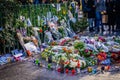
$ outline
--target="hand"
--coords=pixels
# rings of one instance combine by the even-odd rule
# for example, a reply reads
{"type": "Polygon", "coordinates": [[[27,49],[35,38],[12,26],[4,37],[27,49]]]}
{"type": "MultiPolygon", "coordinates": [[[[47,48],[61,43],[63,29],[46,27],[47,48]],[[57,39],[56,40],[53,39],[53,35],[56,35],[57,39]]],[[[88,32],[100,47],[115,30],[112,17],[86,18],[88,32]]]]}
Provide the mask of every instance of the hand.
{"type": "Polygon", "coordinates": [[[101,14],[104,14],[104,12],[101,12],[101,14]]]}
{"type": "Polygon", "coordinates": [[[103,11],[103,13],[106,13],[106,11],[103,11]]]}

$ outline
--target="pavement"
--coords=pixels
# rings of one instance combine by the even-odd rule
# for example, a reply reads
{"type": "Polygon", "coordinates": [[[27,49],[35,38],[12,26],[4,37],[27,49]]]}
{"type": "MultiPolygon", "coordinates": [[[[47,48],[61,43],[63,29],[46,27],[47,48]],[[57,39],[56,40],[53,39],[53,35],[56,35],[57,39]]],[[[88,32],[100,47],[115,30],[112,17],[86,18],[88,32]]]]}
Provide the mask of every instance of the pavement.
{"type": "MultiPolygon", "coordinates": [[[[44,67],[43,69],[43,67],[39,67],[32,62],[32,58],[29,58],[28,60],[16,62],[15,63],[11,63],[1,66],[0,67],[0,80],[120,80],[120,71],[118,71],[106,72],[103,74],[102,73],[98,74],[83,73],[82,70],[80,74],[72,75],[70,74],[72,73],[66,74],[59,73],[55,70],[49,70],[44,67]]],[[[45,65],[48,63],[44,60],[42,60],[42,63],[45,65]]]]}
{"type": "Polygon", "coordinates": [[[79,33],[80,36],[93,36],[97,35],[104,36],[120,36],[120,31],[118,32],[113,32],[105,31],[101,32],[103,31],[98,32],[94,31],[93,32],[89,32],[87,29],[86,31],[82,32],[79,33]]]}

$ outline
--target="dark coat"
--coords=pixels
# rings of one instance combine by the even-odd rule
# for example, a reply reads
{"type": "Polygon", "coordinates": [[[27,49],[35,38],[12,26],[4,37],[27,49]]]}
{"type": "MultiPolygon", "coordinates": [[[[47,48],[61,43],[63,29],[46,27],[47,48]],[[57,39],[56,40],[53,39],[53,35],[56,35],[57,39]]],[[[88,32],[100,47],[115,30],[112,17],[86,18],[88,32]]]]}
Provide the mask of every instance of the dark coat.
{"type": "Polygon", "coordinates": [[[120,15],[120,0],[115,0],[115,9],[117,14],[120,15]]]}
{"type": "Polygon", "coordinates": [[[87,4],[88,12],[88,18],[95,18],[95,6],[94,2],[95,4],[94,0],[88,0],[87,4]]]}
{"type": "Polygon", "coordinates": [[[82,0],[82,10],[84,13],[88,12],[87,3],[88,0],[82,0]]]}
{"type": "Polygon", "coordinates": [[[81,3],[80,4],[80,0],[76,0],[74,1],[78,2],[79,7],[81,3]]]}
{"type": "Polygon", "coordinates": [[[103,0],[99,0],[99,2],[96,1],[98,0],[95,0],[95,4],[96,10],[97,12],[101,12],[106,10],[105,1],[103,0]]]}
{"type": "Polygon", "coordinates": [[[106,0],[106,11],[108,15],[108,24],[110,25],[114,25],[115,23],[116,18],[115,9],[115,1],[113,0],[106,0]]]}
{"type": "Polygon", "coordinates": [[[115,0],[115,5],[116,17],[116,28],[120,30],[120,0],[115,0]]]}

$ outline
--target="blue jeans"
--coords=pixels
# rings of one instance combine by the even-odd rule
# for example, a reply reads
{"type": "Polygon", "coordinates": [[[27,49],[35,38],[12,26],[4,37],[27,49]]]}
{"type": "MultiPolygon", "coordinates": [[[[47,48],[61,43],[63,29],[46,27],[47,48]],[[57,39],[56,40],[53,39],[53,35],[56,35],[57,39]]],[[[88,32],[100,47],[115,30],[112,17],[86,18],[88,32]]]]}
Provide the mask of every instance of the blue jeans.
{"type": "Polygon", "coordinates": [[[94,18],[88,18],[89,27],[92,28],[94,27],[94,18]]]}
{"type": "Polygon", "coordinates": [[[39,0],[34,0],[34,4],[39,4],[39,0]]]}
{"type": "Polygon", "coordinates": [[[98,31],[99,31],[100,25],[102,26],[102,16],[101,12],[96,11],[96,20],[95,25],[98,31]]]}

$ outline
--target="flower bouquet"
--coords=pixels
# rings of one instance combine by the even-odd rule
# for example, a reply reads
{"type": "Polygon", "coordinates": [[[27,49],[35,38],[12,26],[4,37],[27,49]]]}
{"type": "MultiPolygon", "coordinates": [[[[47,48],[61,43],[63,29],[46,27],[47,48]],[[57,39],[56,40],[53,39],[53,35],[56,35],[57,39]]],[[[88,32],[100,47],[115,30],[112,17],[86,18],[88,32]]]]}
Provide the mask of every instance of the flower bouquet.
{"type": "Polygon", "coordinates": [[[48,58],[48,56],[54,55],[54,54],[50,47],[48,48],[46,48],[41,54],[42,58],[44,59],[48,58]]]}
{"type": "Polygon", "coordinates": [[[84,49],[85,47],[85,46],[84,42],[83,42],[76,40],[74,43],[74,48],[77,49],[84,49]]]}
{"type": "Polygon", "coordinates": [[[86,58],[86,62],[87,66],[93,66],[97,64],[97,60],[95,58],[91,57],[90,58],[86,58]]]}
{"type": "Polygon", "coordinates": [[[61,33],[62,37],[65,37],[65,32],[63,27],[59,27],[61,28],[58,28],[58,31],[61,33]]]}
{"type": "Polygon", "coordinates": [[[56,41],[53,41],[49,43],[50,46],[54,46],[58,44],[56,41]]]}
{"type": "Polygon", "coordinates": [[[107,59],[107,53],[103,52],[99,52],[101,53],[98,53],[97,58],[99,62],[103,61],[107,59]]]}
{"type": "Polygon", "coordinates": [[[93,53],[93,51],[88,49],[85,49],[84,52],[84,57],[90,57],[93,53]]]}
{"type": "Polygon", "coordinates": [[[71,41],[71,39],[67,37],[62,39],[61,39],[59,43],[60,46],[64,46],[65,45],[69,42],[71,41]]]}
{"type": "Polygon", "coordinates": [[[75,41],[74,44],[74,48],[78,50],[79,50],[80,55],[83,56],[84,54],[85,45],[84,42],[79,41],[75,41]]]}

